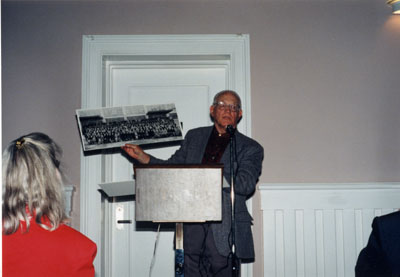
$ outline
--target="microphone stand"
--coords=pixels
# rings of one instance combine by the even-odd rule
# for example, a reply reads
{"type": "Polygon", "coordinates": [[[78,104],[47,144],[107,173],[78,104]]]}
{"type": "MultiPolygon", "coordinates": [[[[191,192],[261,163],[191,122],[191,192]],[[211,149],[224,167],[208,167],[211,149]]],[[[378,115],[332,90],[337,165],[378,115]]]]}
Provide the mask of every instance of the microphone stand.
{"type": "Polygon", "coordinates": [[[232,208],[231,211],[231,232],[232,244],[231,248],[232,256],[232,277],[240,277],[240,264],[239,260],[236,255],[236,251],[235,228],[235,195],[234,172],[234,154],[236,153],[236,149],[234,149],[236,146],[236,142],[234,134],[236,130],[232,125],[228,125],[226,129],[230,136],[230,168],[231,188],[230,192],[232,208]]]}

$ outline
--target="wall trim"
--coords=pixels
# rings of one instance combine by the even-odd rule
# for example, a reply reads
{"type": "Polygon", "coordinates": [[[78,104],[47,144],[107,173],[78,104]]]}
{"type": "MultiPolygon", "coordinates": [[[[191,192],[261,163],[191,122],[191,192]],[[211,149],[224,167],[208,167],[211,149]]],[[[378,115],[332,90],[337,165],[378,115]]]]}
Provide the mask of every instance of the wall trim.
{"type": "Polygon", "coordinates": [[[263,276],[268,277],[301,276],[325,276],[328,272],[330,276],[353,276],[355,266],[359,252],[365,247],[371,232],[371,224],[374,217],[394,212],[400,208],[400,182],[381,183],[377,182],[373,183],[268,183],[261,184],[259,188],[261,199],[263,255],[263,276]]]}
{"type": "Polygon", "coordinates": [[[260,184],[258,190],[262,191],[263,190],[308,190],[312,189],[312,190],[316,189],[323,190],[352,190],[357,189],[361,190],[370,189],[379,189],[377,190],[386,189],[400,189],[400,182],[379,182],[371,183],[373,182],[363,183],[359,183],[266,183],[260,184]]]}

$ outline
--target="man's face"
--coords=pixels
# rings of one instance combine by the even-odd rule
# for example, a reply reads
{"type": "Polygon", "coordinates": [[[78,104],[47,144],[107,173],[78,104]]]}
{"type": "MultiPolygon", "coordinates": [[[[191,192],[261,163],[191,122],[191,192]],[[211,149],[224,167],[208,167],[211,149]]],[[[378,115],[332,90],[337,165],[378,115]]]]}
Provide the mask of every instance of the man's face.
{"type": "Polygon", "coordinates": [[[235,111],[229,107],[232,106],[236,106],[239,104],[235,96],[230,93],[225,93],[219,97],[217,103],[223,103],[223,105],[212,105],[210,108],[210,113],[214,120],[214,124],[216,128],[219,133],[225,133],[227,125],[231,125],[236,128],[237,122],[241,118],[242,114],[242,109],[235,111]]]}

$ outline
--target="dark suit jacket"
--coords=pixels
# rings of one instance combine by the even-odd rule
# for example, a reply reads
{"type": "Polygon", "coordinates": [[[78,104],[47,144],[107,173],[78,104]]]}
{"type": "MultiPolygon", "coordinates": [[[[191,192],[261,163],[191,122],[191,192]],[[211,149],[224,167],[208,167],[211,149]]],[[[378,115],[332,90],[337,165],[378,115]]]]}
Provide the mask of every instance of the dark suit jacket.
{"type": "Polygon", "coordinates": [[[366,247],[360,252],[355,270],[356,272],[356,277],[361,277],[396,276],[400,276],[400,212],[396,212],[383,216],[377,217],[373,220],[372,227],[373,229],[366,247]]]}
{"type": "MultiPolygon", "coordinates": [[[[235,200],[236,222],[235,226],[236,230],[236,253],[239,258],[246,259],[250,259],[254,258],[254,248],[251,230],[252,218],[247,209],[245,201],[255,190],[258,179],[261,173],[263,154],[263,148],[255,141],[236,131],[235,133],[236,143],[237,160],[234,164],[236,174],[235,183],[235,200]]],[[[166,161],[151,157],[150,163],[155,164],[159,163],[182,164],[201,164],[202,160],[213,126],[193,129],[188,132],[180,148],[166,161]]],[[[212,223],[211,226],[216,246],[220,254],[224,256],[228,255],[230,251],[229,240],[229,234],[231,230],[231,213],[230,190],[228,187],[223,190],[222,222],[212,223]]],[[[226,180],[230,183],[230,146],[228,145],[222,157],[220,162],[224,164],[223,174],[226,180]]]]}

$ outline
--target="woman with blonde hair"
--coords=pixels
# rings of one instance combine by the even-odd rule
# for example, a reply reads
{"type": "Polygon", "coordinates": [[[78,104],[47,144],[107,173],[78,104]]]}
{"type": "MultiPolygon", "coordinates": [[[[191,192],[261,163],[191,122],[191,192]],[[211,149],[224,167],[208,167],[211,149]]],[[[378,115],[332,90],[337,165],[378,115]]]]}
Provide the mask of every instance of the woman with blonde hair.
{"type": "Polygon", "coordinates": [[[77,231],[65,224],[67,217],[64,210],[63,195],[63,177],[59,167],[60,163],[61,148],[49,137],[42,133],[32,133],[13,140],[3,152],[3,203],[2,207],[3,215],[2,221],[3,229],[3,276],[94,276],[93,262],[97,249],[95,243],[77,231]]]}

